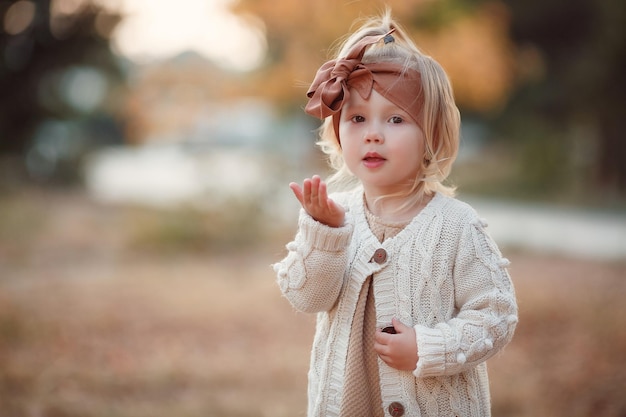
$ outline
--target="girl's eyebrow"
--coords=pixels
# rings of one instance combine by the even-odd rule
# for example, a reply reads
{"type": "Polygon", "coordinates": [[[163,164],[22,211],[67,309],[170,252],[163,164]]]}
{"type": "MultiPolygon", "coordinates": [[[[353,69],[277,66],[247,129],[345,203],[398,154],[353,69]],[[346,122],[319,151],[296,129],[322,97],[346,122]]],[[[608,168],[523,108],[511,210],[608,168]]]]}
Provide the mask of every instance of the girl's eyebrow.
{"type": "Polygon", "coordinates": [[[361,111],[366,108],[367,108],[369,103],[366,102],[362,103],[354,103],[348,104],[343,106],[342,110],[342,114],[344,112],[349,112],[351,113],[357,111],[361,111]]]}

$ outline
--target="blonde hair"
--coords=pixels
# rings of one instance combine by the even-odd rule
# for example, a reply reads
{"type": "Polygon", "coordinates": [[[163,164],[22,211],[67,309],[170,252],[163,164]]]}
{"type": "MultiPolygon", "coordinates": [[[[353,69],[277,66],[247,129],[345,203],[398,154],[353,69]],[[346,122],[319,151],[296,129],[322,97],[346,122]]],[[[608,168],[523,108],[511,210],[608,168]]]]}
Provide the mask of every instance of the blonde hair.
{"type": "MultiPolygon", "coordinates": [[[[336,58],[343,57],[363,37],[373,35],[382,35],[395,28],[394,36],[395,42],[373,45],[367,49],[363,58],[363,63],[382,62],[393,62],[418,71],[421,75],[424,104],[420,126],[423,130],[425,141],[425,154],[421,169],[410,190],[405,193],[385,196],[382,198],[397,197],[408,198],[403,207],[410,206],[421,201],[425,195],[440,192],[447,195],[454,195],[454,188],[443,183],[449,175],[459,147],[460,115],[455,103],[451,85],[443,68],[431,57],[422,53],[409,38],[404,30],[392,19],[389,10],[380,17],[369,19],[340,45],[336,58]]],[[[335,191],[346,190],[358,186],[358,180],[348,169],[343,159],[341,147],[333,127],[332,117],[327,117],[319,130],[321,139],[316,143],[328,157],[329,163],[334,172],[328,179],[329,186],[335,191]]]]}

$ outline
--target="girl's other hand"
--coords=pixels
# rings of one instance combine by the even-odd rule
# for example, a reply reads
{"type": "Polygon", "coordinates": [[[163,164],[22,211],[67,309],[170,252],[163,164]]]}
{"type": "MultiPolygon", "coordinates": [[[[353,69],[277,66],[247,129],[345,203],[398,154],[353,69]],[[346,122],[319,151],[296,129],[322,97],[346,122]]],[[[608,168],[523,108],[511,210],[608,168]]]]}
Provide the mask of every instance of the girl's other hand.
{"type": "Polygon", "coordinates": [[[343,225],[345,216],[345,210],[338,204],[328,197],[326,183],[321,180],[319,176],[315,175],[311,178],[304,179],[302,189],[298,183],[290,183],[289,185],[294,194],[306,212],[317,221],[331,227],[339,227],[343,225]]]}
{"type": "Polygon", "coordinates": [[[397,334],[384,333],[380,328],[376,330],[374,349],[379,356],[386,364],[395,369],[406,371],[412,371],[416,369],[418,360],[418,355],[415,329],[405,325],[395,318],[391,321],[397,334]]]}

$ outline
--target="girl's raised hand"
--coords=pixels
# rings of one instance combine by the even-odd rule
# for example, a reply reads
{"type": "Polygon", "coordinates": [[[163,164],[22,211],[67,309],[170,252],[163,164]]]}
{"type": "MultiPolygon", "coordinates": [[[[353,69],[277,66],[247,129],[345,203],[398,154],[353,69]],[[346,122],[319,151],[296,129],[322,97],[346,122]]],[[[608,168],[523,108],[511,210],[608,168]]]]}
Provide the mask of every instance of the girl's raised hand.
{"type": "Polygon", "coordinates": [[[331,227],[339,227],[343,225],[345,216],[345,210],[338,204],[328,197],[326,183],[321,180],[319,176],[315,175],[310,179],[308,178],[304,180],[302,188],[296,183],[290,183],[289,185],[298,200],[306,212],[317,221],[331,227]]]}

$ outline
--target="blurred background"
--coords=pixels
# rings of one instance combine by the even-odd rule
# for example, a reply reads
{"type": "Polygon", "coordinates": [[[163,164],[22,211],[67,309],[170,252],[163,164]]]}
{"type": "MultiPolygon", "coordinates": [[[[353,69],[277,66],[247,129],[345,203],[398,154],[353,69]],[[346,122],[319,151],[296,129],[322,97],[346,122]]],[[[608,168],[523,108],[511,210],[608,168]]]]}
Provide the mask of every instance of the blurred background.
{"type": "Polygon", "coordinates": [[[463,120],[461,152],[451,178],[461,198],[471,203],[490,223],[490,231],[512,263],[511,272],[518,291],[521,320],[513,344],[492,362],[491,378],[495,416],[626,416],[626,333],[624,329],[626,281],[626,3],[612,0],[390,0],[386,1],[206,0],[0,0],[0,416],[305,416],[306,375],[314,318],[294,313],[276,288],[270,264],[284,256],[283,246],[294,234],[298,207],[286,184],[327,170],[324,158],[314,145],[317,121],[304,114],[305,92],[318,67],[331,56],[330,48],[357,20],[382,12],[386,4],[420,47],[442,64],[451,78],[463,120]]]}

